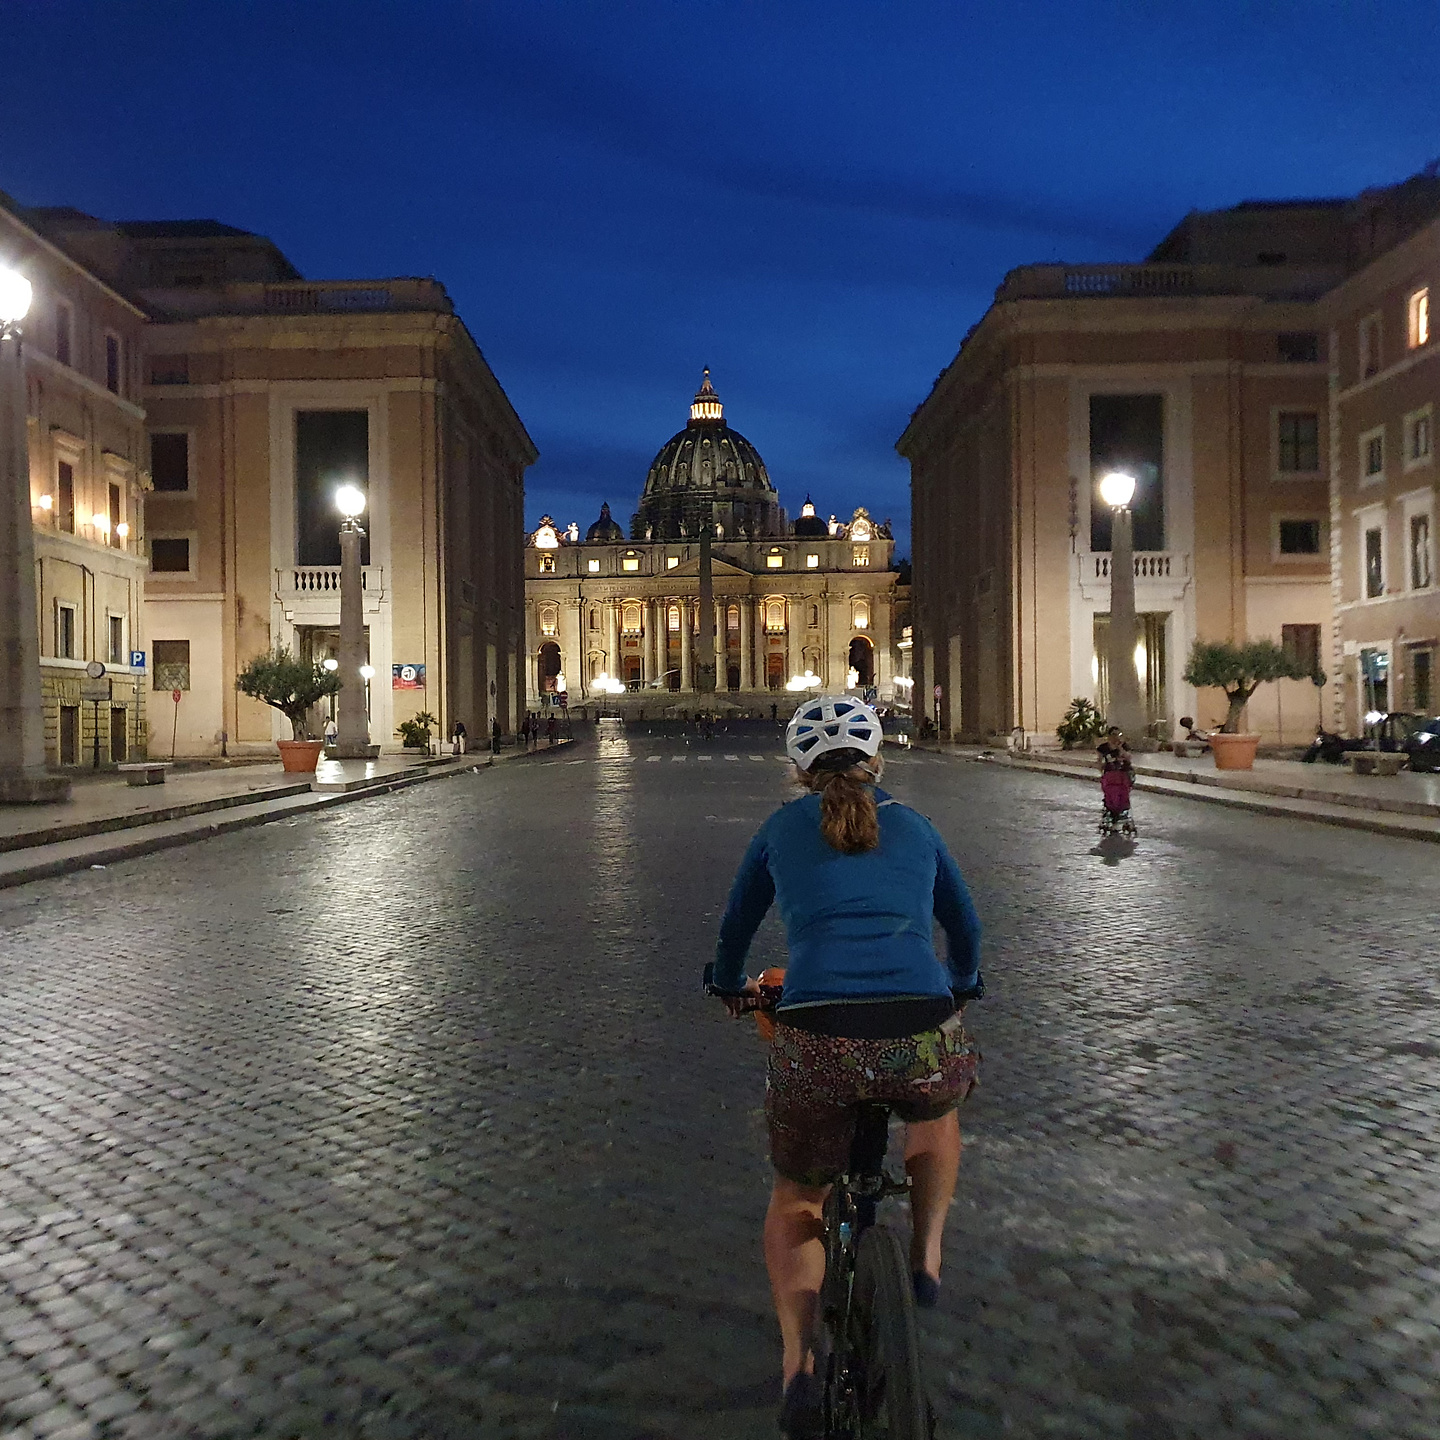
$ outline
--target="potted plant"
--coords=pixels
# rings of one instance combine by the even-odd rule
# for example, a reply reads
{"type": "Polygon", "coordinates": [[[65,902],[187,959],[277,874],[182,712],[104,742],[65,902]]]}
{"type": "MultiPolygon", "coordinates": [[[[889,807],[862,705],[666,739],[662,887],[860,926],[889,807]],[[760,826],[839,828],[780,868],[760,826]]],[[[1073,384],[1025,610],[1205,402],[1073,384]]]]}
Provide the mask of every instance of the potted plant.
{"type": "Polygon", "coordinates": [[[420,749],[428,755],[431,749],[431,727],[438,724],[437,718],[427,711],[421,711],[411,719],[401,722],[397,730],[405,750],[420,749]]]}
{"type": "Polygon", "coordinates": [[[1226,696],[1229,709],[1219,732],[1208,736],[1217,769],[1252,769],[1260,735],[1239,730],[1246,704],[1261,684],[1282,679],[1312,679],[1311,672],[1272,640],[1254,640],[1241,643],[1195,641],[1183,677],[1185,682],[1199,688],[1221,688],[1226,696]]]}
{"type": "Polygon", "coordinates": [[[1085,697],[1074,697],[1070,703],[1056,731],[1057,737],[1065,750],[1070,750],[1081,744],[1096,740],[1106,732],[1105,720],[1093,703],[1085,697]]]}
{"type": "Polygon", "coordinates": [[[236,677],[237,690],[280,711],[291,723],[293,739],[277,741],[284,770],[293,773],[314,773],[324,741],[309,738],[308,713],[319,701],[337,692],[342,684],[338,673],[326,671],[319,663],[300,660],[282,646],[253,658],[236,677]]]}

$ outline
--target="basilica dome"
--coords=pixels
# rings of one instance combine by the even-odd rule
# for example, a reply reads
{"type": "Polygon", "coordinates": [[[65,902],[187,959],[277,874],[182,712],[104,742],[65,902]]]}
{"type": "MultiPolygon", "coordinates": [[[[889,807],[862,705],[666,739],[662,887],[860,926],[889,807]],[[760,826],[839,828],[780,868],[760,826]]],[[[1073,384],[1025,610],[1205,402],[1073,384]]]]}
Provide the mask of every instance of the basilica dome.
{"type": "Polygon", "coordinates": [[[779,535],[783,523],[777,493],[761,456],[748,440],[724,421],[723,406],[705,369],[703,382],[691,405],[689,424],[665,443],[651,464],[632,527],[632,538],[672,539],[697,536],[703,524],[714,524],[721,539],[779,535]]]}
{"type": "Polygon", "coordinates": [[[586,534],[586,543],[616,543],[624,540],[624,532],[618,523],[613,519],[608,502],[602,504],[600,515],[596,522],[590,526],[586,534]]]}

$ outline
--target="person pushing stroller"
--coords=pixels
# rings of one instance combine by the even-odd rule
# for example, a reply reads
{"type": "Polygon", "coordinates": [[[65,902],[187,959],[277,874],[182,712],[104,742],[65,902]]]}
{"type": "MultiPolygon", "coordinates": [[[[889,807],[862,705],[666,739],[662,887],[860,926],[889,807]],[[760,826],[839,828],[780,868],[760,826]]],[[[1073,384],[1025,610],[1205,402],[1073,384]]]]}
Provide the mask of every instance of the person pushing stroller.
{"type": "Polygon", "coordinates": [[[1102,837],[1119,834],[1132,838],[1138,833],[1130,811],[1130,799],[1134,773],[1130,750],[1119,727],[1111,725],[1097,752],[1101,774],[1102,808],[1100,831],[1102,837]]]}

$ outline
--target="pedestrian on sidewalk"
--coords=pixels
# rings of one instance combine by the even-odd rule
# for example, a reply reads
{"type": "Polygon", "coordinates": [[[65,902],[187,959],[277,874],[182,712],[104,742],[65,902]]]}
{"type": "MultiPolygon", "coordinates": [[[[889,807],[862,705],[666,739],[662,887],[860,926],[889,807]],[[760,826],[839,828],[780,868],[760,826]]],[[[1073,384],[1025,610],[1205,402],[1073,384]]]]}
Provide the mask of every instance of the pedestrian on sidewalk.
{"type": "Polygon", "coordinates": [[[503,733],[501,723],[498,716],[493,716],[491,730],[491,748],[493,756],[498,757],[500,752],[503,733]]]}
{"type": "Polygon", "coordinates": [[[462,755],[466,753],[467,747],[468,732],[463,722],[456,720],[452,736],[452,755],[462,755]]]}
{"type": "Polygon", "coordinates": [[[324,727],[324,743],[327,748],[332,747],[336,744],[338,737],[338,725],[333,715],[328,718],[324,727]]]}
{"type": "Polygon", "coordinates": [[[559,726],[558,719],[552,711],[546,723],[546,733],[548,746],[552,747],[556,744],[559,734],[559,726]]]}

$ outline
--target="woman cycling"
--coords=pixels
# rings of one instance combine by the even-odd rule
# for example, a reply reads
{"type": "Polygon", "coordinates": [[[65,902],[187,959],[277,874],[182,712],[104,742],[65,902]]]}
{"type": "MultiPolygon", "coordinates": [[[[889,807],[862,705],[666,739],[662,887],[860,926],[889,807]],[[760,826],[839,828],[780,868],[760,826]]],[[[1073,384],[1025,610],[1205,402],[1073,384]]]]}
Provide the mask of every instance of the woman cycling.
{"type": "Polygon", "coordinates": [[[975,1084],[978,1058],[956,1015],[957,1005],[980,994],[978,918],[957,866],[932,823],[879,790],[881,726],[872,708],[848,697],[822,697],[802,703],[786,730],[786,749],[806,794],[773,813],[752,840],[736,876],[720,928],[713,978],[717,990],[755,990],[743,969],[750,942],[773,900],[786,924],[789,960],[768,1063],[766,1113],[775,1180],[764,1229],[764,1250],[784,1346],[781,1430],[794,1438],[814,1433],[821,1398],[810,1341],[825,1264],[822,1211],[830,1185],[847,1167],[859,1103],[880,1099],[908,1124],[904,1159],[912,1184],[912,1265],[917,1302],[928,1307],[938,1300],[943,1227],[957,1178],[961,1144],[955,1108],[975,1084]],[[950,940],[948,965],[935,956],[932,916],[950,940]]]}

